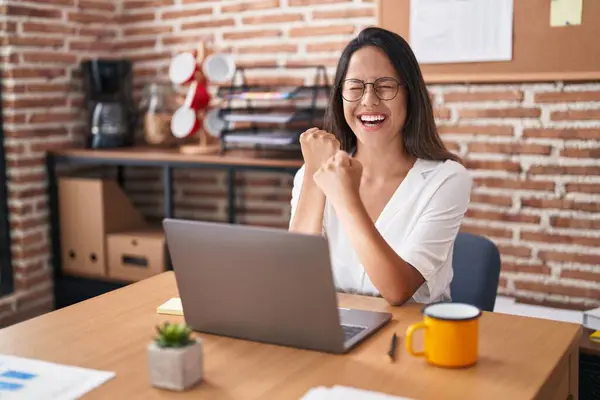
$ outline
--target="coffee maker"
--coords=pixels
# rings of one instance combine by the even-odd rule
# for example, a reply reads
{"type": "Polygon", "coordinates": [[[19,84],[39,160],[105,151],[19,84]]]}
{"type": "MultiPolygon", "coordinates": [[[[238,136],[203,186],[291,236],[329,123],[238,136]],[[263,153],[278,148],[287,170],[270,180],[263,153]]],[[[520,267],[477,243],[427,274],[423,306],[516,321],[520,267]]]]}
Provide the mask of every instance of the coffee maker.
{"type": "Polygon", "coordinates": [[[85,94],[85,102],[88,112],[86,146],[91,149],[124,147],[133,145],[134,133],[137,122],[137,112],[133,100],[133,74],[131,61],[123,59],[92,59],[81,62],[85,94]]]}

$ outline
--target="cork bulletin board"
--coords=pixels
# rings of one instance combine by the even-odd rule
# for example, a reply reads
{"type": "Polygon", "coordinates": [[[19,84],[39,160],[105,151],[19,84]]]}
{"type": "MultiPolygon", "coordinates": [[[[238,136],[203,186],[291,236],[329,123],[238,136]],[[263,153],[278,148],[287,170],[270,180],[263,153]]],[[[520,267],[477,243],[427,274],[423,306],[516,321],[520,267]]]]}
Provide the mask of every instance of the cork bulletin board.
{"type": "MultiPolygon", "coordinates": [[[[550,0],[514,0],[513,37],[513,55],[511,61],[434,64],[420,64],[427,83],[506,82],[568,81],[600,80],[600,0],[583,0],[582,25],[554,27],[550,24],[550,0]]],[[[409,15],[410,0],[378,0],[377,20],[380,27],[396,32],[410,43],[409,30],[409,15]]]]}

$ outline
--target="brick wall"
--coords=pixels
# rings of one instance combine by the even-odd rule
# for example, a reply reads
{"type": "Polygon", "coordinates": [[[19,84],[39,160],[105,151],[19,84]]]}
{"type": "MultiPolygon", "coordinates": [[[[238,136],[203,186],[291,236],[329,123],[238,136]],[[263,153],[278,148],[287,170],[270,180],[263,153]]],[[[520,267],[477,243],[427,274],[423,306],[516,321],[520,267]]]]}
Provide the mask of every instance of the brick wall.
{"type": "MultiPolygon", "coordinates": [[[[50,3],[44,1],[14,2],[8,6],[9,46],[2,55],[5,62],[5,120],[7,135],[15,265],[18,293],[3,300],[2,312],[11,316],[16,307],[24,313],[42,312],[51,306],[49,274],[46,200],[44,196],[43,150],[48,146],[64,146],[82,143],[81,83],[74,70],[80,57],[103,56],[124,56],[135,60],[136,89],[165,78],[170,57],[180,51],[196,48],[198,40],[209,40],[216,49],[232,52],[239,64],[284,66],[318,62],[328,65],[331,79],[340,49],[362,28],[375,23],[376,5],[373,1],[341,0],[256,0],[252,1],[162,0],[122,0],[118,2],[63,0],[50,3]],[[33,16],[25,17],[26,7],[34,7],[33,16]]],[[[431,85],[442,135],[449,148],[464,156],[476,182],[464,230],[487,235],[500,246],[503,257],[501,292],[528,301],[581,309],[600,304],[600,141],[600,82],[569,84],[551,82],[538,84],[431,85]]],[[[254,173],[240,176],[239,215],[241,222],[285,227],[289,213],[290,176],[279,174],[254,173]]],[[[185,170],[176,171],[176,216],[225,221],[226,177],[220,173],[185,170]]],[[[161,216],[161,184],[157,170],[128,170],[128,190],[136,203],[147,216],[161,216]]],[[[253,82],[296,83],[310,79],[308,72],[278,70],[258,70],[249,76],[253,82]]]]}
{"type": "Polygon", "coordinates": [[[2,68],[4,123],[7,166],[12,252],[15,283],[15,293],[0,300],[0,327],[52,310],[53,304],[51,273],[49,254],[48,213],[44,156],[47,149],[83,144],[83,123],[81,81],[78,70],[78,61],[84,57],[110,55],[113,41],[119,28],[116,22],[117,7],[111,2],[99,0],[38,0],[34,1],[3,1],[1,5],[2,68]]]}

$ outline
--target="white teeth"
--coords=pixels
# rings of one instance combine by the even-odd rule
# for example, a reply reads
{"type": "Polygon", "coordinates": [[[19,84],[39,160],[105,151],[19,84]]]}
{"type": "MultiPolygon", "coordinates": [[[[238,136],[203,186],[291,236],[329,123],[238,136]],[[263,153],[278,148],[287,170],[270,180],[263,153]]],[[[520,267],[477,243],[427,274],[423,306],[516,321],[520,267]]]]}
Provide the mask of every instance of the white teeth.
{"type": "Polygon", "coordinates": [[[380,115],[363,115],[361,116],[360,117],[361,121],[366,122],[371,122],[382,121],[386,118],[384,116],[380,115]]]}

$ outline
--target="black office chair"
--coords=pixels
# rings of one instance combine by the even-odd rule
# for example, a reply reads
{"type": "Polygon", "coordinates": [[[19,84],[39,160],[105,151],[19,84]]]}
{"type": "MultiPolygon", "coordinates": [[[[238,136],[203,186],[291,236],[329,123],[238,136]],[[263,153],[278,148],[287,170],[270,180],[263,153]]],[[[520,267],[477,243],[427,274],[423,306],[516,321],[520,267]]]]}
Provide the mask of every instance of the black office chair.
{"type": "Polygon", "coordinates": [[[500,253],[496,245],[487,238],[464,232],[459,232],[455,241],[453,259],[454,276],[450,286],[452,301],[474,305],[485,311],[493,311],[498,287],[501,265],[500,253]]]}

